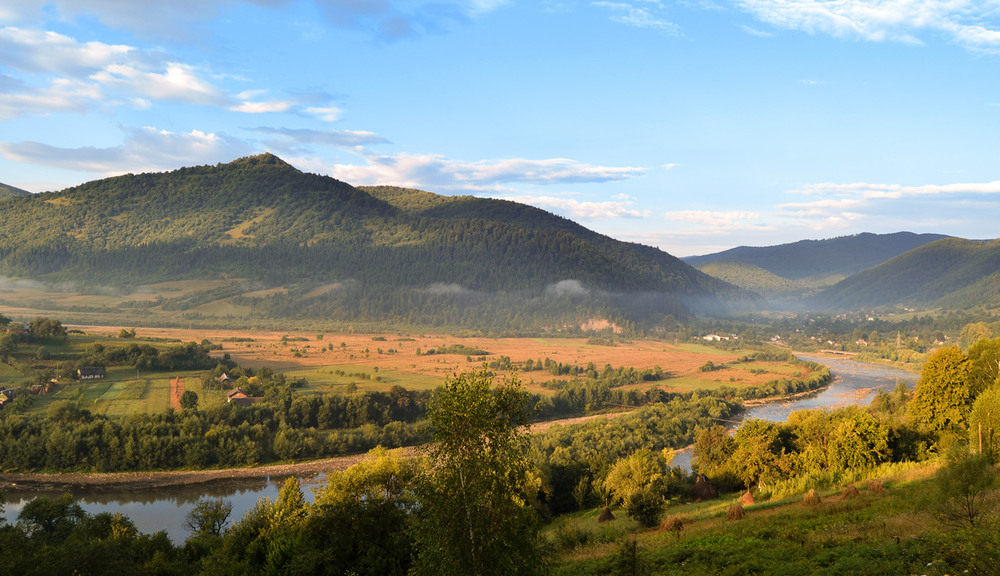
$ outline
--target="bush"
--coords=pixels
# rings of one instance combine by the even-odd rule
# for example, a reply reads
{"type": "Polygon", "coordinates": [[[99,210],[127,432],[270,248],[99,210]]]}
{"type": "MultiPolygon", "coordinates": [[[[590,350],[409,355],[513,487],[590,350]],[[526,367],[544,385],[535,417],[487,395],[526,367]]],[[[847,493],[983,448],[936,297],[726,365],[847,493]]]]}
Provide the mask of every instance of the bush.
{"type": "Polygon", "coordinates": [[[635,492],[630,495],[626,503],[626,514],[645,528],[651,528],[656,526],[660,523],[660,518],[665,508],[665,504],[662,498],[651,490],[647,489],[643,489],[635,492]]]}

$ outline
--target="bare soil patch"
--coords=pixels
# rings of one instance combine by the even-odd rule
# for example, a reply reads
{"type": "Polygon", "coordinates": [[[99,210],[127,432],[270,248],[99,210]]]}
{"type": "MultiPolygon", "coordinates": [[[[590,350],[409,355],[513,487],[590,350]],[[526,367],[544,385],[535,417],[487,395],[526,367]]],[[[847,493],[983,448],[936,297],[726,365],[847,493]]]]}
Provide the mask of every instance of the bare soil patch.
{"type": "Polygon", "coordinates": [[[177,411],[181,411],[181,405],[180,400],[185,390],[184,378],[177,377],[170,380],[170,391],[169,395],[170,407],[177,411]]]}

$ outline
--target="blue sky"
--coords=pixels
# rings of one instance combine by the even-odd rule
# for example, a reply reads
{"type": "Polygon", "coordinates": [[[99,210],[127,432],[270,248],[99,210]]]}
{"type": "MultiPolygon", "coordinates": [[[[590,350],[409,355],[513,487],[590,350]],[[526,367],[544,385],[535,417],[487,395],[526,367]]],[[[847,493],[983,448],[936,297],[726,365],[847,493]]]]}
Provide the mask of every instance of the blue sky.
{"type": "Polygon", "coordinates": [[[654,245],[679,256],[867,232],[936,232],[971,238],[996,238],[1000,213],[1000,0],[710,0],[660,1],[378,0],[0,0],[0,181],[34,192],[56,189],[111,175],[223,162],[269,150],[304,171],[329,175],[353,184],[394,184],[437,192],[506,198],[538,206],[620,239],[654,245]]]}

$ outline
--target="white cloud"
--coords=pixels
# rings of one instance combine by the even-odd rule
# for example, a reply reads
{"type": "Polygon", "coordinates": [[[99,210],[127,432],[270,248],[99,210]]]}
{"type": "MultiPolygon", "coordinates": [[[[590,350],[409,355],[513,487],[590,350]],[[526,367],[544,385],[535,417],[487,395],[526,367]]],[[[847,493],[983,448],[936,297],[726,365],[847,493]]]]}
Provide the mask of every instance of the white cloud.
{"type": "Polygon", "coordinates": [[[375,133],[366,131],[328,130],[300,129],[259,127],[254,131],[272,136],[277,136],[283,140],[279,145],[290,150],[297,150],[304,144],[308,144],[349,148],[356,148],[374,144],[388,143],[390,141],[375,133]]]}
{"type": "Polygon", "coordinates": [[[105,95],[98,85],[66,79],[55,79],[46,87],[36,88],[19,85],[16,90],[6,91],[0,88],[0,121],[32,115],[40,116],[55,113],[83,113],[104,99],[105,95]]]}
{"type": "Polygon", "coordinates": [[[620,198],[616,201],[594,202],[577,200],[573,198],[550,196],[505,195],[500,198],[547,209],[565,214],[572,218],[595,220],[614,218],[645,218],[650,215],[650,211],[631,208],[634,202],[620,198]]]}
{"type": "Polygon", "coordinates": [[[863,182],[843,184],[827,183],[812,184],[799,189],[791,190],[789,193],[816,196],[855,197],[865,199],[897,199],[906,197],[927,196],[937,196],[961,194],[1000,194],[1000,180],[982,183],[959,183],[940,185],[905,186],[894,184],[863,183],[863,182]]]}
{"type": "Polygon", "coordinates": [[[385,184],[447,190],[502,191],[501,184],[515,183],[552,184],[602,182],[630,179],[643,174],[646,169],[634,167],[616,167],[596,166],[565,159],[528,160],[522,159],[486,160],[475,162],[454,161],[438,155],[397,154],[389,156],[366,156],[367,165],[334,165],[332,175],[339,179],[358,184],[385,184]]]}
{"type": "Polygon", "coordinates": [[[335,122],[341,119],[342,111],[336,107],[308,107],[303,110],[305,114],[315,117],[327,122],[335,122]]]}
{"type": "MultiPolygon", "coordinates": [[[[291,4],[296,0],[150,0],[142,2],[115,0],[18,0],[0,8],[0,17],[9,22],[36,22],[45,11],[65,21],[73,22],[84,16],[93,17],[108,27],[127,30],[144,37],[182,41],[203,38],[207,32],[203,24],[220,15],[246,5],[278,10],[291,4]]],[[[490,13],[507,2],[503,0],[308,0],[325,16],[325,23],[339,27],[364,30],[386,39],[437,31],[447,26],[490,13]]]]}
{"type": "Polygon", "coordinates": [[[227,161],[253,153],[252,147],[243,142],[220,135],[195,130],[181,134],[147,127],[140,129],[126,130],[124,143],[120,146],[107,148],[84,147],[80,148],[61,148],[37,142],[0,143],[0,152],[5,158],[15,161],[93,173],[105,176],[133,172],[157,171],[205,163],[227,161]]]}
{"type": "Polygon", "coordinates": [[[696,224],[707,230],[730,229],[766,229],[772,226],[751,224],[747,223],[759,221],[763,216],[757,212],[732,210],[728,211],[684,210],[667,212],[664,216],[668,220],[696,224]]]}
{"type": "Polygon", "coordinates": [[[868,41],[892,41],[913,44],[924,44],[923,35],[942,35],[955,43],[974,50],[992,52],[1000,50],[1000,25],[996,22],[997,8],[995,0],[801,0],[735,0],[736,4],[762,20],[780,28],[826,34],[839,38],[868,41]]]}
{"type": "Polygon", "coordinates": [[[769,38],[774,36],[774,34],[770,32],[763,31],[749,26],[742,26],[742,30],[749,35],[762,38],[769,38]]]}
{"type": "Polygon", "coordinates": [[[234,106],[230,107],[231,110],[244,113],[255,114],[281,112],[286,112],[294,106],[293,102],[280,100],[267,100],[269,101],[259,102],[246,101],[234,106]]]}
{"type": "Polygon", "coordinates": [[[609,10],[613,14],[612,21],[632,27],[659,30],[674,35],[679,35],[679,29],[677,25],[656,13],[662,10],[662,3],[656,0],[644,0],[640,6],[635,3],[604,1],[592,2],[594,6],[609,10]]]}
{"type": "Polygon", "coordinates": [[[113,45],[97,42],[78,42],[74,39],[64,35],[49,31],[20,29],[15,27],[1,27],[0,32],[0,53],[3,57],[3,65],[12,68],[33,73],[42,72],[70,75],[80,75],[103,67],[129,57],[135,48],[125,45],[113,45]]]}
{"type": "Polygon", "coordinates": [[[221,90],[202,79],[192,66],[175,62],[169,62],[163,71],[149,71],[127,64],[111,64],[90,77],[103,85],[119,88],[131,94],[136,94],[142,97],[156,100],[179,101],[199,104],[220,105],[226,102],[227,98],[221,90]]]}

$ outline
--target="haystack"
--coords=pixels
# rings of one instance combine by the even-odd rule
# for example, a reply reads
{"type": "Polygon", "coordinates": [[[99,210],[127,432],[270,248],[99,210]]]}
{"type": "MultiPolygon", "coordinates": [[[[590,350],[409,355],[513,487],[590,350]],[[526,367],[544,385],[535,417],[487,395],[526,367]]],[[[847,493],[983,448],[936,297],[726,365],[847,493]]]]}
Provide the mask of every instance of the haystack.
{"type": "Polygon", "coordinates": [[[727,512],[726,520],[732,520],[730,521],[740,520],[744,518],[745,514],[743,506],[739,503],[733,503],[729,508],[727,512]]]}
{"type": "Polygon", "coordinates": [[[881,481],[873,479],[868,482],[868,488],[872,493],[877,494],[881,494],[886,491],[885,487],[881,481]]]}
{"type": "Polygon", "coordinates": [[[821,503],[821,499],[819,495],[815,489],[810,489],[805,495],[803,499],[803,504],[811,506],[821,503]]]}
{"type": "Polygon", "coordinates": [[[741,506],[749,506],[754,504],[754,498],[749,489],[748,491],[741,496],[740,500],[741,506]]]}
{"type": "Polygon", "coordinates": [[[673,532],[678,540],[683,529],[683,522],[682,518],[676,515],[670,515],[661,524],[659,530],[661,532],[673,532]]]}
{"type": "Polygon", "coordinates": [[[615,520],[615,518],[609,508],[605,507],[602,511],[598,518],[598,523],[602,523],[615,520]]]}
{"type": "Polygon", "coordinates": [[[844,501],[858,497],[860,494],[858,490],[854,485],[850,485],[842,492],[841,496],[841,500],[844,501]]]}
{"type": "Polygon", "coordinates": [[[718,497],[718,491],[708,480],[704,474],[699,474],[695,483],[691,491],[691,498],[695,501],[700,501],[713,499],[718,497]]]}

